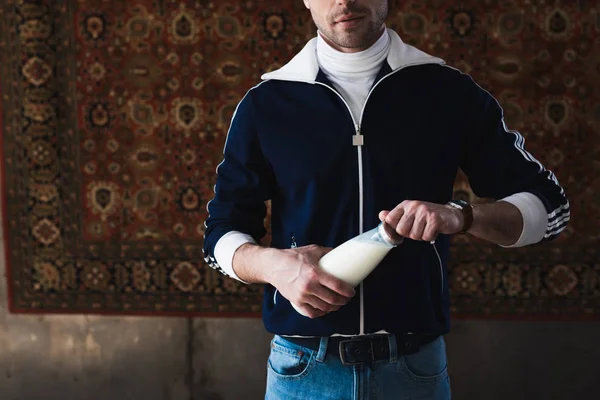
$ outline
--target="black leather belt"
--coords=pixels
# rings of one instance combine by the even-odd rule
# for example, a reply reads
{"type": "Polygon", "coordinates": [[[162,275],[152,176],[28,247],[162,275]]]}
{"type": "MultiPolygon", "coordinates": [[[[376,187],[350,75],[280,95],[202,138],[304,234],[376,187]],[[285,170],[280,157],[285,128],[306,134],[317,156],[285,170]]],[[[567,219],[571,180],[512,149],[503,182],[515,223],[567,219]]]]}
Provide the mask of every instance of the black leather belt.
{"type": "MultiPolygon", "coordinates": [[[[343,364],[348,365],[353,365],[377,362],[390,361],[390,344],[389,339],[390,335],[383,334],[377,335],[349,337],[330,337],[328,341],[327,354],[339,357],[343,364]]],[[[437,339],[440,335],[399,334],[395,334],[395,340],[397,357],[418,352],[421,347],[437,339]]],[[[314,351],[318,351],[320,343],[320,337],[312,338],[282,337],[287,341],[314,351]]]]}

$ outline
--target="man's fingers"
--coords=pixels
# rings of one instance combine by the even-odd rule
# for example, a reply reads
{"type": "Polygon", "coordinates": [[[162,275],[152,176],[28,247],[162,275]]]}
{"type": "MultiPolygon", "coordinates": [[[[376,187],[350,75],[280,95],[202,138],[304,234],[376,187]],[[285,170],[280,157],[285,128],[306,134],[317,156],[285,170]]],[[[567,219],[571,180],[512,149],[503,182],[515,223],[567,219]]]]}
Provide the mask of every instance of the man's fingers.
{"type": "Polygon", "coordinates": [[[335,311],[336,311],[341,307],[338,305],[333,305],[316,296],[312,295],[314,296],[310,296],[306,299],[306,303],[312,307],[318,310],[323,311],[327,313],[335,311]]]}
{"type": "Polygon", "coordinates": [[[385,222],[393,227],[396,227],[401,219],[405,213],[404,206],[404,202],[397,206],[391,211],[387,214],[385,218],[385,222]]]}
{"type": "Polygon", "coordinates": [[[401,236],[408,237],[414,240],[434,241],[439,233],[443,232],[445,228],[441,224],[448,215],[448,206],[420,201],[406,200],[399,204],[390,212],[384,211],[380,211],[379,218],[393,228],[401,236]]]}
{"type": "Polygon", "coordinates": [[[327,314],[327,312],[318,309],[307,303],[301,303],[303,304],[299,304],[295,305],[301,312],[304,315],[312,319],[317,318],[323,316],[327,314]]]}
{"type": "Polygon", "coordinates": [[[313,293],[314,295],[322,300],[327,303],[334,306],[342,306],[348,303],[350,298],[341,295],[335,292],[324,286],[320,285],[315,287],[313,293]]]}
{"type": "Polygon", "coordinates": [[[389,215],[390,211],[384,210],[380,212],[378,216],[380,221],[384,222],[384,220],[385,222],[388,215],[389,215]]]}
{"type": "Polygon", "coordinates": [[[418,218],[413,222],[409,237],[414,240],[422,240],[423,238],[423,233],[425,229],[426,225],[426,220],[422,218],[418,218]]]}
{"type": "Polygon", "coordinates": [[[324,287],[329,289],[336,294],[349,299],[355,295],[355,290],[351,286],[327,273],[323,272],[320,282],[324,287]]]}
{"type": "Polygon", "coordinates": [[[406,237],[410,237],[410,233],[412,229],[415,218],[414,215],[404,214],[396,226],[396,232],[400,235],[406,237]]]}
{"type": "Polygon", "coordinates": [[[436,240],[438,232],[435,224],[428,223],[425,228],[423,234],[423,240],[426,241],[430,242],[436,240]]]}

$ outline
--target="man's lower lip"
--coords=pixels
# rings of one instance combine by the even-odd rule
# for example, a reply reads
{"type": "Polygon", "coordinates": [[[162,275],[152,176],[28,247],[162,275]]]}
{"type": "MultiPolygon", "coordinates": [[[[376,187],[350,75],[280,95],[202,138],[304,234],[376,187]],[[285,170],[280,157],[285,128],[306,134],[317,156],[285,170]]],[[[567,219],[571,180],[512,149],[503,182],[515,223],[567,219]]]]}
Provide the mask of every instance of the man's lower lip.
{"type": "Polygon", "coordinates": [[[354,19],[337,22],[336,25],[338,25],[344,27],[353,27],[359,24],[363,19],[364,18],[358,18],[354,19]]]}

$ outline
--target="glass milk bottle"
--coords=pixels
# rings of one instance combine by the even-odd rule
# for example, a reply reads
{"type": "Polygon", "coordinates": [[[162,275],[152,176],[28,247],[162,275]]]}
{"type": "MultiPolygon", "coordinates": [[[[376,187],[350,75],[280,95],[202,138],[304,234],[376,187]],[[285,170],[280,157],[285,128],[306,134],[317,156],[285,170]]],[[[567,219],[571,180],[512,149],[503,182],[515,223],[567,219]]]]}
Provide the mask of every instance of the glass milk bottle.
{"type": "MultiPolygon", "coordinates": [[[[382,222],[378,226],[343,243],[324,255],[318,262],[320,268],[331,275],[343,281],[353,287],[358,286],[381,262],[391,249],[402,243],[403,238],[396,233],[390,226],[382,222]]],[[[304,315],[293,303],[291,304],[300,314],[304,315]]]]}

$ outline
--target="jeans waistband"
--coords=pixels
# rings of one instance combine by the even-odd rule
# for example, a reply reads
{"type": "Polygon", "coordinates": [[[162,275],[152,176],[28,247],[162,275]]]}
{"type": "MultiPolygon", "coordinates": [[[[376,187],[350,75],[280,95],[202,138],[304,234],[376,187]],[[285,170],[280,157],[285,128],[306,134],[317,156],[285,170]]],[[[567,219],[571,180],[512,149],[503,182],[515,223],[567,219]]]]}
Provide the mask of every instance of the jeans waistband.
{"type": "Polygon", "coordinates": [[[347,337],[317,337],[313,338],[283,337],[282,338],[294,344],[317,352],[317,361],[323,362],[325,355],[332,355],[340,358],[342,363],[350,365],[371,362],[395,362],[401,356],[418,352],[421,347],[436,340],[441,335],[401,334],[378,334],[374,335],[347,337]]]}

